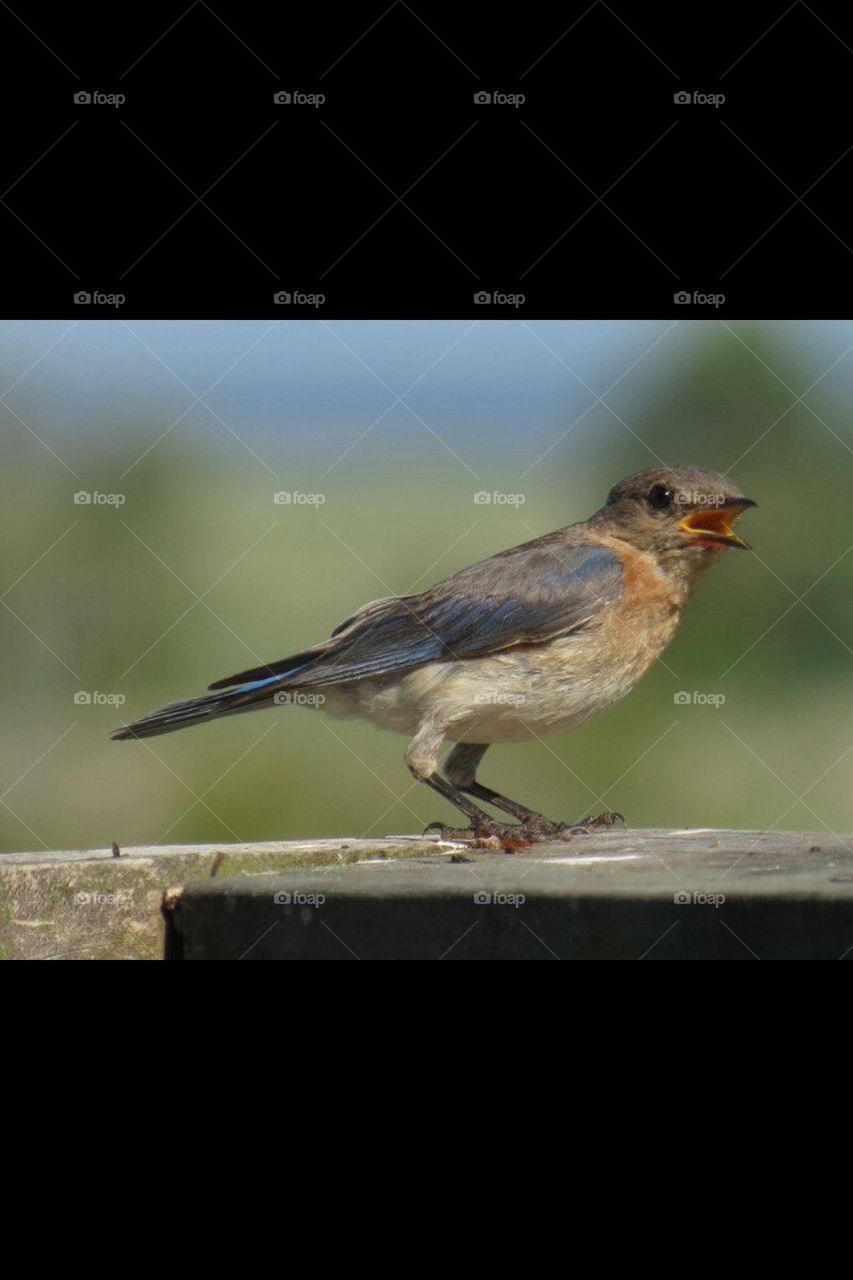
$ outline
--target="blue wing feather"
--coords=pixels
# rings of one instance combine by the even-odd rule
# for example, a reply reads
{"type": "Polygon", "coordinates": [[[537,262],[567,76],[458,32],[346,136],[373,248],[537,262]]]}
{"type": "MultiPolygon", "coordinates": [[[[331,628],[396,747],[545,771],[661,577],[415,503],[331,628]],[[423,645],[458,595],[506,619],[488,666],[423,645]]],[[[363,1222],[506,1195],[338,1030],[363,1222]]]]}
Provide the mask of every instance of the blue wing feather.
{"type": "Polygon", "coordinates": [[[551,535],[478,563],[419,595],[376,602],[340,626],[331,641],[282,674],[279,682],[296,687],[338,683],[411,669],[433,661],[473,658],[519,645],[541,643],[589,624],[603,607],[617,598],[623,590],[622,562],[617,554],[600,546],[562,543],[551,535]]]}
{"type": "Polygon", "coordinates": [[[622,562],[617,554],[599,546],[581,543],[567,529],[477,563],[421,594],[373,602],[341,625],[326,644],[217,682],[211,690],[227,690],[165,707],[114,733],[117,739],[147,737],[272,703],[277,689],[300,689],[341,683],[410,670],[434,661],[476,658],[517,646],[541,644],[589,626],[623,591],[622,562]]]}

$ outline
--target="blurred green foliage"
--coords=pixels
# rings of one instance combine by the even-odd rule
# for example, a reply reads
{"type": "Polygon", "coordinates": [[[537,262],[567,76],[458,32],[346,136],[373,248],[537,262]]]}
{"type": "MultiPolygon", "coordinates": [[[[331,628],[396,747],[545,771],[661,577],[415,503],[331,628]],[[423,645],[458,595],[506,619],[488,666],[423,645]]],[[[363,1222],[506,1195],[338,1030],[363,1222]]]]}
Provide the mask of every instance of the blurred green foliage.
{"type": "MultiPolygon", "coordinates": [[[[81,479],[75,479],[14,417],[4,418],[4,500],[0,507],[3,718],[0,728],[1,850],[282,838],[410,832],[455,814],[439,798],[413,785],[402,761],[404,739],[298,707],[240,717],[139,744],[109,742],[110,727],[203,689],[210,680],[314,643],[366,600],[427,585],[495,551],[592,513],[615,480],[662,459],[727,470],[760,506],[741,525],[757,554],[727,553],[704,580],[675,644],[627,702],[576,734],[535,745],[494,747],[483,765],[482,780],[555,817],[576,819],[605,805],[625,811],[631,824],[852,829],[853,554],[849,556],[853,435],[844,396],[831,373],[797,404],[834,356],[758,324],[710,327],[675,360],[662,345],[637,377],[626,377],[535,466],[520,437],[491,442],[486,458],[458,420],[442,437],[462,458],[476,458],[477,480],[439,442],[391,431],[368,451],[356,447],[322,479],[331,457],[290,468],[286,431],[267,450],[278,480],[209,417],[193,417],[120,477],[164,430],[144,404],[117,404],[109,431],[49,439],[81,479]],[[124,505],[74,505],[77,490],[125,494],[124,505]],[[477,489],[524,494],[523,505],[474,504],[477,489]],[[324,494],[323,504],[274,505],[276,490],[324,494]],[[125,697],[125,706],[74,704],[78,690],[125,697]],[[692,701],[693,692],[725,696],[721,705],[692,701]]],[[[37,431],[38,405],[18,410],[37,431]]]]}

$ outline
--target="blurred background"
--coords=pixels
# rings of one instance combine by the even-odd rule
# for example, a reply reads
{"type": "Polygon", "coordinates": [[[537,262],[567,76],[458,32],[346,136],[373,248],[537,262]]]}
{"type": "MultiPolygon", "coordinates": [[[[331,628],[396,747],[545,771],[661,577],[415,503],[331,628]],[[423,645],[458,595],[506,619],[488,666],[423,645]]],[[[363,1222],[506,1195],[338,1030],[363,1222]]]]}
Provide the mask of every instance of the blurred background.
{"type": "Polygon", "coordinates": [[[350,322],[346,321],[1,323],[0,404],[4,474],[0,548],[0,847],[4,852],[140,844],[419,832],[430,820],[456,821],[455,810],[412,781],[403,763],[404,738],[299,707],[259,712],[140,743],[110,743],[109,729],[165,703],[200,693],[211,680],[315,643],[368,599],[424,588],[479,558],[592,514],[617,479],[658,462],[686,462],[727,472],[761,506],[741,523],[756,554],[727,553],[707,576],[674,643],[628,701],[582,730],[543,744],[496,746],[485,759],[483,781],[553,816],[570,820],[613,806],[637,826],[689,825],[853,830],[853,428],[853,324],[834,322],[350,322]]]}

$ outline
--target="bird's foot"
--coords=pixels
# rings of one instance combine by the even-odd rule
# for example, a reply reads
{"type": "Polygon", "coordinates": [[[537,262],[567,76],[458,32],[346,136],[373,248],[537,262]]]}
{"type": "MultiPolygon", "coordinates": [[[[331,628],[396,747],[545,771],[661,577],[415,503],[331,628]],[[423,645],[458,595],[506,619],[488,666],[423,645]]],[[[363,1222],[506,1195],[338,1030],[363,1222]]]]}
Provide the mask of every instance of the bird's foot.
{"type": "Polygon", "coordinates": [[[614,826],[621,823],[625,827],[625,820],[622,814],[617,812],[607,811],[598,815],[590,816],[568,828],[566,834],[590,834],[596,831],[614,826]]]}
{"type": "Polygon", "coordinates": [[[536,818],[529,820],[516,829],[530,842],[539,842],[571,839],[574,835],[591,834],[596,831],[614,826],[620,823],[624,825],[624,817],[620,813],[608,811],[594,816],[590,816],[577,823],[554,822],[544,818],[536,818]]]}
{"type": "Polygon", "coordinates": [[[424,835],[437,832],[441,840],[451,842],[466,843],[478,848],[513,852],[515,848],[525,847],[535,839],[547,838],[539,835],[533,837],[522,825],[511,823],[500,823],[489,818],[466,828],[453,828],[439,822],[432,823],[424,831],[424,835]]]}
{"type": "Polygon", "coordinates": [[[624,822],[623,816],[615,812],[605,812],[574,824],[551,821],[545,818],[533,818],[524,823],[501,823],[487,818],[466,828],[453,828],[439,822],[432,823],[425,830],[424,834],[436,832],[443,841],[465,843],[481,848],[511,851],[538,843],[571,840],[573,836],[592,833],[624,822]]]}

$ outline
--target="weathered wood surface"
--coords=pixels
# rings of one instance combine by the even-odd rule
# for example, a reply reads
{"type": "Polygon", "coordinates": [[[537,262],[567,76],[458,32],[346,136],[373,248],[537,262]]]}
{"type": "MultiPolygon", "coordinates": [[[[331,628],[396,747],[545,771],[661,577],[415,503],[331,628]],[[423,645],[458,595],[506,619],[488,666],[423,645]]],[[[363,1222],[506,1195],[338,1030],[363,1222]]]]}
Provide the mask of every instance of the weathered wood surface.
{"type": "Polygon", "coordinates": [[[247,878],[263,872],[317,866],[341,865],[370,857],[404,857],[435,848],[435,842],[412,836],[389,839],[355,839],[185,846],[127,847],[116,859],[110,849],[82,851],[0,854],[0,959],[162,959],[164,942],[163,897],[168,889],[216,877],[247,878]]]}
{"type": "Polygon", "coordinates": [[[718,830],[612,830],[508,854],[451,845],[416,836],[240,845],[168,846],[125,849],[117,860],[109,850],[0,855],[0,948],[6,958],[161,958],[164,953],[163,900],[167,894],[168,952],[173,958],[573,958],[577,959],[706,958],[853,958],[853,836],[718,830]]]}

